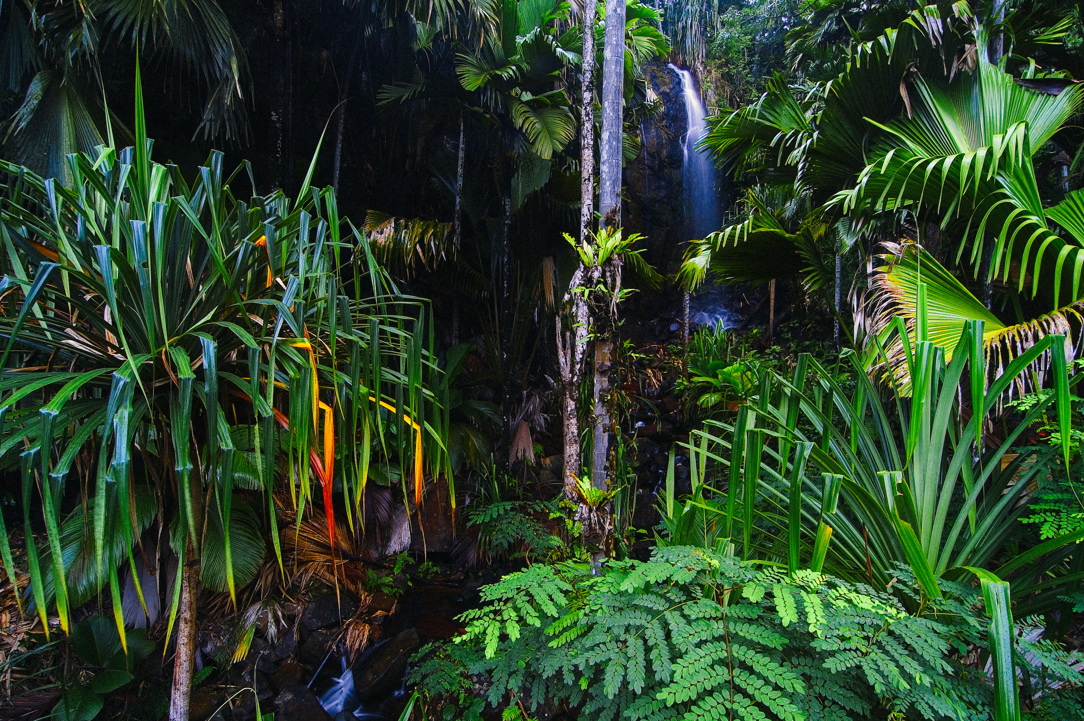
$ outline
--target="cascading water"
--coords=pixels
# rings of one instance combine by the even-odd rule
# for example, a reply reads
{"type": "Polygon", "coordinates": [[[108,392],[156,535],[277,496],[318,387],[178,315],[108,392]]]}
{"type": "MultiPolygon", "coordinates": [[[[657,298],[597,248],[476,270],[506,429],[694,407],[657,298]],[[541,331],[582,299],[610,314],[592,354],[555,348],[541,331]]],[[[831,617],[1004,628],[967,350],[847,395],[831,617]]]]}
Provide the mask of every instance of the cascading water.
{"type": "MultiPolygon", "coordinates": [[[[687,131],[682,138],[684,203],[686,226],[689,239],[700,239],[721,228],[722,218],[717,172],[708,155],[696,148],[707,132],[706,111],[690,72],[669,63],[669,68],[677,75],[680,82],[687,115],[687,131]]],[[[691,325],[731,326],[726,293],[719,289],[711,289],[691,298],[686,296],[683,313],[686,330],[691,325]]]]}
{"type": "Polygon", "coordinates": [[[682,140],[684,157],[683,176],[686,223],[693,239],[700,239],[720,228],[721,219],[716,170],[708,155],[696,148],[707,132],[706,110],[697,91],[691,73],[670,63],[670,67],[678,76],[681,83],[688,124],[688,129],[682,140]]]}
{"type": "Polygon", "coordinates": [[[331,715],[335,715],[342,711],[348,711],[358,705],[355,692],[353,671],[347,666],[346,659],[342,659],[342,674],[334,679],[330,688],[319,697],[320,705],[331,715]]]}

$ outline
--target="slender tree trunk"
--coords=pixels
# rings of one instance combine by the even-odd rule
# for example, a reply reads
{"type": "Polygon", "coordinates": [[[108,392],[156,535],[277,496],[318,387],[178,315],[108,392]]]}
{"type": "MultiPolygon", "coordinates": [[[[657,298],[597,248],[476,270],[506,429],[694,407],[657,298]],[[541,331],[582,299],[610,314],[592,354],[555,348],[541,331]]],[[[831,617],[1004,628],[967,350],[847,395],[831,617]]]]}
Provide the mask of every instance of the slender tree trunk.
{"type": "MultiPolygon", "coordinates": [[[[457,254],[461,245],[462,231],[462,200],[465,170],[465,121],[464,116],[461,112],[459,127],[459,134],[456,183],[455,190],[455,201],[453,221],[453,252],[457,254]]],[[[459,341],[460,302],[459,294],[453,292],[452,299],[452,316],[451,341],[453,346],[458,345],[459,341]]]]}
{"type": "Polygon", "coordinates": [[[594,206],[594,161],[595,157],[594,138],[594,106],[595,20],[597,16],[597,0],[586,0],[584,8],[583,59],[581,117],[581,211],[580,240],[585,243],[589,238],[589,233],[593,226],[594,206]]]}
{"type": "Polygon", "coordinates": [[[462,227],[462,197],[464,184],[465,164],[465,120],[461,112],[459,127],[459,135],[457,159],[457,171],[455,193],[455,201],[453,222],[454,238],[454,246],[457,252],[460,246],[462,227]]]}
{"type": "MultiPolygon", "coordinates": [[[[624,38],[626,11],[626,0],[607,0],[602,93],[603,122],[600,152],[600,205],[603,227],[615,230],[621,228],[621,205],[624,62],[624,38]]],[[[611,367],[612,339],[608,333],[602,333],[595,344],[595,396],[594,443],[592,481],[595,488],[606,489],[608,484],[607,470],[610,440],[609,435],[611,420],[606,401],[610,386],[609,372],[611,367]]],[[[605,274],[617,277],[620,272],[620,259],[616,257],[612,261],[614,268],[600,269],[605,274]]]]}
{"type": "Polygon", "coordinates": [[[621,224],[621,178],[623,121],[624,57],[625,0],[607,0],[602,96],[603,124],[600,151],[600,209],[603,215],[602,224],[608,228],[619,228],[621,224]]]}
{"type": "Polygon", "coordinates": [[[841,313],[842,260],[841,253],[841,249],[837,244],[837,252],[835,258],[835,282],[833,302],[834,308],[833,339],[837,350],[841,348],[841,327],[840,323],[841,313]]]}
{"type": "Polygon", "coordinates": [[[272,0],[272,18],[273,34],[278,56],[275,69],[275,96],[270,114],[274,147],[274,183],[277,188],[286,189],[291,167],[290,148],[292,124],[292,50],[289,29],[289,0],[272,0]]]}
{"type": "MultiPolygon", "coordinates": [[[[502,368],[502,412],[504,428],[503,436],[506,450],[511,442],[512,384],[513,373],[512,364],[512,327],[514,320],[512,304],[512,256],[510,236],[511,212],[511,180],[512,172],[511,163],[506,161],[504,170],[503,187],[500,258],[500,284],[501,290],[500,327],[500,348],[502,368]]],[[[506,468],[509,461],[506,453],[501,453],[502,465],[506,468]]]]}
{"type": "Polygon", "coordinates": [[[686,289],[682,294],[682,313],[681,322],[682,342],[683,348],[688,349],[690,337],[691,311],[691,293],[686,289]]]}
{"type": "Polygon", "coordinates": [[[774,344],[775,307],[776,301],[776,285],[777,281],[773,278],[769,283],[769,313],[768,336],[768,341],[770,345],[774,344]]]}
{"type": "MultiPolygon", "coordinates": [[[[622,146],[626,0],[607,0],[603,71],[602,109],[603,123],[600,150],[600,206],[603,228],[618,231],[621,225],[622,146]]],[[[616,318],[597,319],[592,324],[597,338],[594,345],[594,410],[592,484],[596,489],[606,490],[609,485],[611,429],[613,424],[610,409],[611,372],[613,355],[613,332],[616,318]]],[[[593,509],[581,508],[581,514],[592,516],[592,566],[597,569],[601,561],[609,552],[612,545],[612,507],[607,503],[604,507],[593,509]]],[[[605,266],[593,270],[606,279],[606,285],[615,293],[620,286],[621,259],[615,255],[605,266]]],[[[596,312],[616,314],[614,304],[604,307],[596,307],[596,312]]]]}
{"type": "MultiPolygon", "coordinates": [[[[577,476],[581,471],[582,449],[580,440],[579,393],[590,318],[585,298],[574,290],[582,284],[586,269],[581,261],[571,280],[563,305],[563,311],[568,314],[567,323],[560,312],[557,316],[556,337],[558,349],[558,360],[562,384],[564,434],[563,439],[563,485],[566,498],[575,500],[577,476]]],[[[594,213],[594,67],[595,61],[594,36],[597,14],[597,0],[586,0],[583,17],[583,68],[581,76],[581,207],[580,242],[589,242],[594,213]]]]}
{"type": "Polygon", "coordinates": [[[357,32],[349,57],[345,76],[339,97],[337,126],[333,162],[332,186],[337,196],[339,191],[342,147],[345,129],[346,109],[352,77],[355,69],[358,53],[360,49],[362,34],[357,32]]]}
{"type": "Polygon", "coordinates": [[[563,486],[566,498],[574,501],[577,496],[577,476],[581,471],[582,450],[580,437],[579,394],[582,377],[589,321],[588,307],[581,294],[574,292],[575,288],[584,284],[585,268],[581,263],[571,278],[569,292],[565,295],[564,312],[556,315],[556,336],[559,368],[562,380],[562,411],[564,423],[563,446],[563,486]]]}
{"type": "Polygon", "coordinates": [[[196,594],[198,589],[200,564],[192,541],[188,538],[185,563],[183,571],[180,598],[180,606],[177,619],[177,631],[174,668],[169,713],[169,721],[188,721],[191,684],[195,668],[195,643],[197,620],[196,594]]]}

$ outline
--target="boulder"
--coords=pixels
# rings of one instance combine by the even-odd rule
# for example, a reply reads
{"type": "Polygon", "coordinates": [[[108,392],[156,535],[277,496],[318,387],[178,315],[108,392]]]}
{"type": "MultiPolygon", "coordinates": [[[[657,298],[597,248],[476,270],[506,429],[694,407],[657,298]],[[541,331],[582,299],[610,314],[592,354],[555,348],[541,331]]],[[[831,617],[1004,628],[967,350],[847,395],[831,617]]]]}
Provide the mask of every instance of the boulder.
{"type": "Polygon", "coordinates": [[[338,598],[333,594],[321,595],[310,600],[301,615],[299,625],[303,639],[314,631],[340,625],[344,621],[352,617],[358,610],[357,601],[345,594],[341,594],[338,598]]]}
{"type": "Polygon", "coordinates": [[[280,664],[279,668],[271,678],[271,682],[277,692],[281,692],[287,688],[304,683],[308,674],[302,666],[296,662],[291,660],[287,660],[280,664]]]}
{"type": "Polygon", "coordinates": [[[309,637],[301,646],[298,653],[298,658],[301,664],[314,668],[318,668],[324,661],[333,636],[330,630],[322,629],[312,633],[309,637]]]}
{"type": "Polygon", "coordinates": [[[421,645],[419,634],[414,627],[402,632],[375,650],[364,668],[354,670],[355,689],[361,701],[365,702],[391,694],[401,686],[410,657],[421,645]]]}
{"type": "Polygon", "coordinates": [[[274,707],[275,721],[332,721],[331,717],[321,706],[317,697],[309,688],[303,685],[295,685],[285,689],[275,698],[274,707]]]}

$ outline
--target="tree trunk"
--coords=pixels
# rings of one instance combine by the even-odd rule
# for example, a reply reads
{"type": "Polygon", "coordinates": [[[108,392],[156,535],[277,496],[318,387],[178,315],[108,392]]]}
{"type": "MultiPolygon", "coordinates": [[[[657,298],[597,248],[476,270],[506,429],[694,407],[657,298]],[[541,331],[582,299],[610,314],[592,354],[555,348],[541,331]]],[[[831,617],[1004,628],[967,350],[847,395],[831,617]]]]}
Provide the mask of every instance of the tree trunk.
{"type": "MultiPolygon", "coordinates": [[[[603,121],[600,155],[600,205],[603,227],[615,230],[621,228],[621,200],[624,67],[626,0],[607,0],[602,97],[603,121]]],[[[611,366],[612,338],[603,332],[595,344],[595,407],[592,482],[596,488],[606,489],[608,484],[607,466],[609,453],[609,432],[611,423],[607,400],[610,385],[609,372],[611,366]]],[[[615,257],[611,262],[615,267],[602,270],[604,274],[615,276],[620,272],[620,259],[615,257]]]]}
{"type": "Polygon", "coordinates": [[[277,54],[275,73],[275,96],[270,114],[274,147],[274,175],[273,182],[276,188],[285,190],[290,172],[290,136],[292,121],[292,104],[289,99],[292,92],[292,77],[291,46],[288,28],[288,4],[290,0],[272,0],[272,19],[273,33],[277,54]]]}
{"type": "MultiPolygon", "coordinates": [[[[462,200],[465,170],[465,123],[464,116],[461,111],[459,127],[459,137],[457,159],[457,169],[453,223],[453,253],[457,254],[461,246],[462,228],[462,200]]],[[[460,297],[453,289],[452,302],[451,340],[452,347],[459,344],[460,297]]]]}
{"type": "Polygon", "coordinates": [[[188,721],[191,685],[195,666],[195,644],[197,617],[196,593],[198,588],[200,563],[191,539],[187,539],[185,558],[180,596],[180,606],[177,619],[177,631],[173,677],[169,710],[169,721],[188,721]]]}
{"type": "Polygon", "coordinates": [[[583,19],[583,69],[581,77],[582,92],[581,113],[581,211],[580,242],[586,242],[593,226],[594,204],[594,161],[595,157],[594,140],[594,64],[595,60],[594,35],[595,22],[597,15],[597,0],[586,0],[583,19]]]}
{"type": "Polygon", "coordinates": [[[332,186],[337,196],[339,191],[342,147],[345,129],[346,105],[349,98],[349,91],[363,35],[358,31],[349,56],[348,64],[339,99],[336,137],[333,162],[332,186]]]}
{"type": "Polygon", "coordinates": [[[625,0],[607,0],[602,99],[603,121],[600,155],[600,209],[603,215],[602,224],[608,228],[619,228],[621,224],[621,206],[622,154],[624,67],[624,35],[626,11],[625,0]]]}
{"type": "Polygon", "coordinates": [[[454,236],[453,240],[456,251],[459,249],[461,240],[462,204],[462,197],[464,184],[465,164],[465,120],[461,112],[459,127],[459,137],[457,159],[457,169],[454,212],[453,222],[454,236]]]}
{"type": "MultiPolygon", "coordinates": [[[[618,231],[621,225],[622,148],[626,0],[607,0],[603,74],[602,108],[603,122],[600,150],[600,206],[603,228],[618,231]]],[[[611,428],[613,424],[610,410],[611,394],[610,372],[612,367],[614,318],[596,318],[591,324],[597,337],[594,346],[594,411],[592,485],[600,491],[609,487],[611,428]]],[[[581,505],[580,514],[592,517],[589,544],[593,546],[592,567],[597,568],[612,546],[611,504],[607,503],[603,507],[591,509],[581,505]]],[[[614,292],[620,287],[621,259],[615,255],[605,266],[594,270],[606,279],[607,286],[614,292]]],[[[613,303],[596,305],[596,313],[615,313],[613,303]]]]}
{"type": "MultiPolygon", "coordinates": [[[[581,260],[572,277],[556,322],[556,338],[562,387],[563,445],[563,486],[566,499],[573,500],[577,497],[577,476],[581,471],[582,449],[580,440],[579,393],[590,318],[585,298],[574,290],[582,284],[586,270],[581,260]]],[[[581,218],[579,238],[581,242],[589,242],[593,226],[594,204],[594,58],[594,32],[597,16],[597,0],[586,0],[582,21],[583,27],[583,69],[581,75],[582,100],[581,105],[581,218]]]]}
{"type": "Polygon", "coordinates": [[[558,313],[556,319],[556,337],[559,368],[562,381],[562,412],[564,424],[563,445],[563,485],[565,496],[568,500],[575,500],[577,496],[577,476],[581,471],[582,449],[580,439],[579,393],[588,331],[589,315],[586,303],[581,294],[574,292],[575,288],[584,284],[584,267],[581,263],[573,275],[566,295],[562,313],[558,313]]]}
{"type": "MultiPolygon", "coordinates": [[[[500,347],[502,370],[502,412],[504,428],[503,437],[506,451],[511,442],[512,384],[512,343],[514,318],[512,304],[512,256],[510,236],[511,212],[511,180],[512,170],[509,162],[506,167],[502,208],[500,276],[501,289],[500,328],[500,347]]],[[[500,456],[504,469],[510,463],[507,453],[502,452],[500,456]]]]}
{"type": "Polygon", "coordinates": [[[834,310],[833,336],[835,346],[837,350],[841,348],[841,327],[840,323],[841,313],[842,259],[841,253],[842,249],[837,244],[837,252],[835,258],[835,276],[833,304],[834,310]]]}

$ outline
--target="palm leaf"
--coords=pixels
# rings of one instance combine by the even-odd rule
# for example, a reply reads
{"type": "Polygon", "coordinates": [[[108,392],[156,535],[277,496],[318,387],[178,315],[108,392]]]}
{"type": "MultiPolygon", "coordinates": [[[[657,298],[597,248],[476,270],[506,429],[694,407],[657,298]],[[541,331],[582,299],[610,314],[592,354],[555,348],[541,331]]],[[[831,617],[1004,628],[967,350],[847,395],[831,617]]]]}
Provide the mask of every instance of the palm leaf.
{"type": "MultiPolygon", "coordinates": [[[[886,253],[881,257],[885,264],[876,269],[873,281],[875,292],[868,307],[870,321],[867,336],[871,342],[884,336],[896,318],[904,318],[911,345],[918,341],[917,331],[920,283],[925,286],[925,323],[929,340],[943,349],[950,360],[969,321],[978,321],[983,324],[982,347],[987,367],[993,378],[997,378],[1011,362],[1047,337],[1057,335],[1080,338],[1084,304],[1078,303],[1021,323],[1005,324],[989,310],[954,276],[917,244],[896,245],[886,244],[886,253]]],[[[882,371],[888,372],[904,390],[911,385],[903,339],[897,337],[884,348],[882,371]]],[[[1038,361],[1035,374],[1021,374],[1012,387],[1012,392],[1024,392],[1032,386],[1034,379],[1041,385],[1053,361],[1049,350],[1038,361]]]]}

